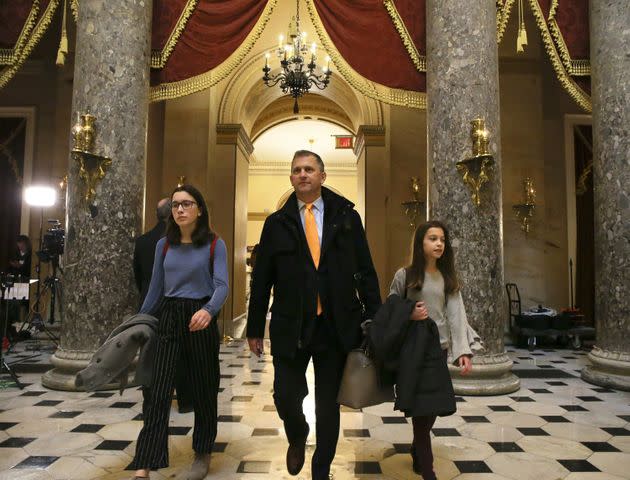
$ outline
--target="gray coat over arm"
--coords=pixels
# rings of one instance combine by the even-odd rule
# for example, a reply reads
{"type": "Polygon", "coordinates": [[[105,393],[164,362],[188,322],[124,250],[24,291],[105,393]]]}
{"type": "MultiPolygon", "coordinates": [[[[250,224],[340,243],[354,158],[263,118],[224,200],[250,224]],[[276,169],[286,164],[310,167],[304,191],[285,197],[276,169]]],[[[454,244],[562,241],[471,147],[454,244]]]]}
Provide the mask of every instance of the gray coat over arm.
{"type": "Polygon", "coordinates": [[[146,387],[150,386],[152,381],[153,357],[157,339],[157,331],[158,321],[155,317],[145,314],[136,314],[127,317],[119,326],[114,329],[105,342],[94,354],[88,366],[77,374],[75,381],[76,387],[82,387],[87,391],[92,391],[118,380],[120,381],[120,390],[121,394],[127,384],[129,370],[140,348],[140,352],[136,369],[135,382],[146,387]]]}

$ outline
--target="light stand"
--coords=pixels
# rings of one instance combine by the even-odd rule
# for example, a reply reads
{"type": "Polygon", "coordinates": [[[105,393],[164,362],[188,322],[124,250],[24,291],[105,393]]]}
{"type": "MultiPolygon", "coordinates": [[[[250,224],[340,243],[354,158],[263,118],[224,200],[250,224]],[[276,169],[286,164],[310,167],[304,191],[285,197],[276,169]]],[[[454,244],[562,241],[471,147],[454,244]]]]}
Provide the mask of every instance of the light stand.
{"type": "MultiPolygon", "coordinates": [[[[36,299],[35,304],[33,308],[33,320],[36,321],[38,320],[43,323],[41,318],[40,307],[40,300],[41,294],[40,290],[41,276],[41,259],[39,255],[37,255],[37,259],[36,271],[37,275],[36,294],[36,299]]],[[[43,206],[40,210],[41,214],[40,219],[40,223],[39,244],[38,252],[41,252],[42,248],[43,230],[43,221],[44,211],[43,206]]]]}

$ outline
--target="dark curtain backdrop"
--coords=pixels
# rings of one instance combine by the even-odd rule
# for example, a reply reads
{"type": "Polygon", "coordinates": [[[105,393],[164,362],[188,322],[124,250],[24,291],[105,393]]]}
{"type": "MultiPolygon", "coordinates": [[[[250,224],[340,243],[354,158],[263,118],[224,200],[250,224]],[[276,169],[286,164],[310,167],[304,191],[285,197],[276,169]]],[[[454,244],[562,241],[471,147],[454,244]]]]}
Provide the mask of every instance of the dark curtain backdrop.
{"type": "Polygon", "coordinates": [[[8,261],[16,253],[16,238],[20,231],[22,192],[21,178],[23,174],[25,141],[25,118],[0,117],[0,270],[5,271],[8,266],[8,261]],[[20,178],[19,182],[16,176],[20,178]]]}
{"type": "MultiPolygon", "coordinates": [[[[577,239],[577,250],[574,268],[576,276],[575,295],[575,304],[585,316],[587,322],[594,325],[594,299],[595,295],[594,280],[594,212],[593,185],[593,175],[591,170],[584,184],[586,188],[583,193],[576,195],[577,239]]],[[[592,162],[592,126],[581,125],[575,127],[574,137],[575,159],[575,177],[577,182],[587,166],[592,162]]]]}

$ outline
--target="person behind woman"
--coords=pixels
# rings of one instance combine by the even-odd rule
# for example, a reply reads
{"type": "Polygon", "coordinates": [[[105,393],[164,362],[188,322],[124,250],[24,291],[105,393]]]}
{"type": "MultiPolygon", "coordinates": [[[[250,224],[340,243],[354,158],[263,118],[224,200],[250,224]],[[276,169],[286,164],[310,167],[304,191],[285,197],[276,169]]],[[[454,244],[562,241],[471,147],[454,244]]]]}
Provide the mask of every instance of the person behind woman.
{"type": "MultiPolygon", "coordinates": [[[[410,316],[410,320],[421,321],[430,318],[437,324],[445,361],[449,350],[462,375],[468,374],[472,368],[471,358],[473,351],[481,348],[478,336],[468,324],[454,265],[454,256],[447,227],[439,221],[430,221],[419,226],[414,234],[411,265],[397,270],[390,288],[390,293],[416,301],[416,305],[410,316]]],[[[437,416],[412,416],[413,432],[413,441],[411,449],[414,472],[422,475],[424,480],[437,479],[433,470],[433,458],[430,433],[437,416]]]]}
{"type": "Polygon", "coordinates": [[[167,220],[166,237],[158,240],[150,286],[140,312],[154,315],[159,319],[158,334],[159,339],[153,363],[154,379],[143,409],[144,425],[138,437],[135,456],[129,468],[137,470],[134,478],[149,478],[149,471],[168,467],[168,424],[177,366],[182,361],[192,396],[194,411],[193,447],[195,456],[191,469],[181,477],[189,480],[205,478],[208,470],[210,455],[217,433],[217,400],[220,376],[219,365],[219,334],[216,317],[228,295],[227,255],[225,243],[219,238],[216,242],[211,266],[211,245],[216,235],[210,228],[208,209],[201,193],[192,185],[184,185],[175,189],[171,196],[171,214],[167,220]]]}

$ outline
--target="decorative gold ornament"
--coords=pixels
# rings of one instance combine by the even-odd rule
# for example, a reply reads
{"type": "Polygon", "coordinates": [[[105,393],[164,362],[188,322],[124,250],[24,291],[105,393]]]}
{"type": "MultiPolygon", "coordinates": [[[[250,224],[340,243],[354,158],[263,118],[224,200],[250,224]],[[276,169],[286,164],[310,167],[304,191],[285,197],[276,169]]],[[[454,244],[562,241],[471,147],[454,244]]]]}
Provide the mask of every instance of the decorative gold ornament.
{"type": "Polygon", "coordinates": [[[527,235],[530,231],[530,221],[533,216],[535,209],[535,201],[536,193],[533,185],[533,181],[529,178],[527,178],[523,181],[524,189],[524,202],[520,204],[516,204],[512,207],[518,220],[519,219],[521,223],[521,230],[527,235]]]}
{"type": "Polygon", "coordinates": [[[179,188],[186,184],[186,176],[178,176],[178,180],[177,187],[179,188]]]}
{"type": "Polygon", "coordinates": [[[577,181],[576,186],[576,195],[580,196],[584,195],[588,191],[589,187],[588,181],[589,177],[592,173],[593,165],[592,159],[583,170],[580,175],[577,181]]]}
{"type": "Polygon", "coordinates": [[[471,123],[472,157],[457,162],[456,166],[462,177],[465,184],[470,188],[473,202],[476,206],[480,206],[481,202],[480,192],[483,185],[490,180],[490,175],[494,161],[493,157],[489,151],[489,133],[485,126],[485,120],[481,118],[476,118],[471,123]]]}
{"type": "Polygon", "coordinates": [[[63,195],[64,193],[64,196],[67,190],[68,180],[68,175],[66,174],[60,179],[59,184],[59,188],[63,195]]]}
{"type": "Polygon", "coordinates": [[[401,204],[404,210],[405,216],[408,218],[410,227],[415,229],[419,219],[422,215],[425,203],[425,202],[421,200],[421,183],[419,177],[411,177],[410,186],[413,196],[413,200],[402,202],[401,204]]]}
{"type": "Polygon", "coordinates": [[[99,155],[94,152],[95,130],[95,125],[96,117],[88,113],[84,114],[79,114],[79,121],[72,127],[71,131],[73,138],[73,147],[71,151],[72,158],[78,163],[79,169],[79,179],[83,180],[84,184],[84,193],[83,198],[88,204],[92,203],[96,195],[96,187],[105,176],[107,168],[111,165],[112,160],[107,157],[99,155]]]}

